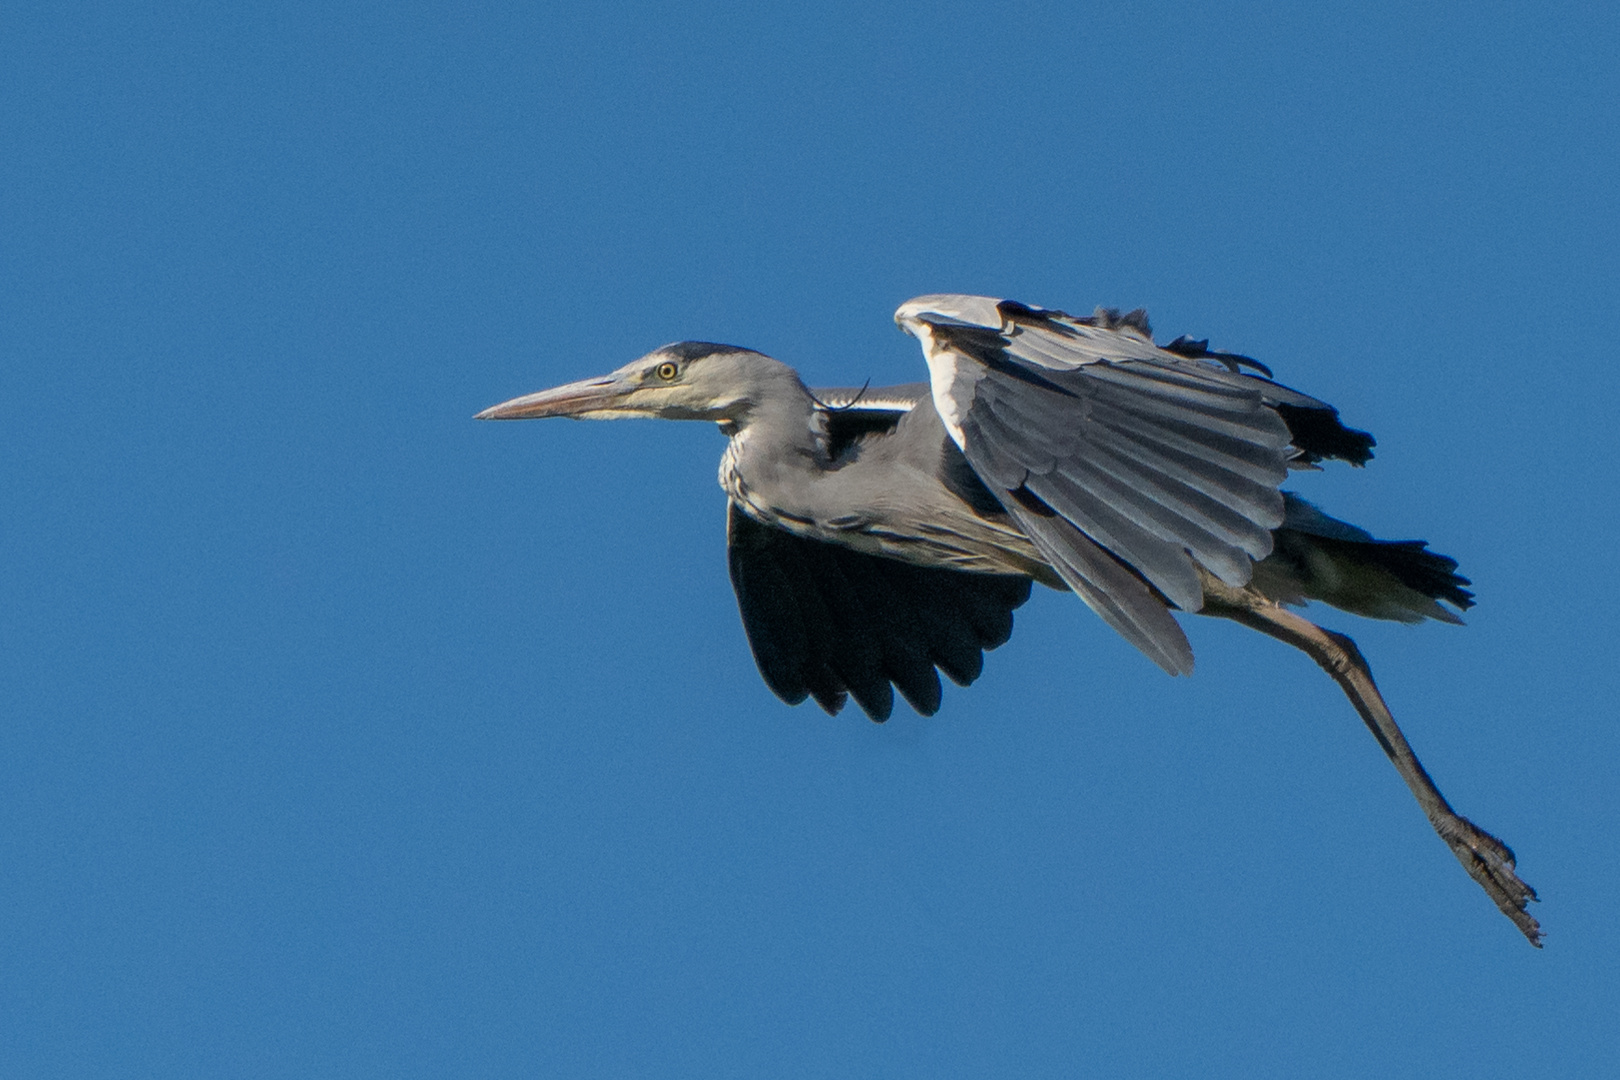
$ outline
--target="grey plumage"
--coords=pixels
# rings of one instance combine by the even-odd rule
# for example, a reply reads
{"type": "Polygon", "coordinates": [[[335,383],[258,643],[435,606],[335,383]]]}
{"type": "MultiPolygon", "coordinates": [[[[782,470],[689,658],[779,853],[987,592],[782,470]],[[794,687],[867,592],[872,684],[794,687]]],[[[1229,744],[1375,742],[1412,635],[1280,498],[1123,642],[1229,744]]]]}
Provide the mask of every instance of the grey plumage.
{"type": "Polygon", "coordinates": [[[1410,750],[1353,643],[1284,609],[1315,599],[1375,619],[1454,621],[1473,602],[1454,560],[1430,552],[1422,541],[1381,541],[1281,489],[1289,472],[1337,459],[1361,466],[1371,457],[1373,437],[1343,425],[1331,405],[1275,382],[1263,364],[1186,337],[1155,346],[1145,313],[1105,310],[1085,318],[986,297],[935,294],[902,304],[895,321],[922,345],[931,381],[898,387],[809,390],[791,368],[758,352],[701,341],[667,345],[609,375],[510,400],[480,414],[480,419],[653,417],[714,421],[728,437],[718,479],[727,493],[729,569],[751,649],[767,686],[791,705],[810,697],[833,714],[851,697],[876,721],[890,716],[895,688],[922,715],[941,707],[940,673],[965,686],[980,674],[984,652],[1004,643],[1033,582],[1072,591],[1149,658],[1172,675],[1192,672],[1193,653],[1173,611],[1214,615],[1243,623],[1305,651],[1339,683],[1459,860],[1534,944],[1541,930],[1525,908],[1536,894],[1516,876],[1511,850],[1452,810],[1410,750]]]}

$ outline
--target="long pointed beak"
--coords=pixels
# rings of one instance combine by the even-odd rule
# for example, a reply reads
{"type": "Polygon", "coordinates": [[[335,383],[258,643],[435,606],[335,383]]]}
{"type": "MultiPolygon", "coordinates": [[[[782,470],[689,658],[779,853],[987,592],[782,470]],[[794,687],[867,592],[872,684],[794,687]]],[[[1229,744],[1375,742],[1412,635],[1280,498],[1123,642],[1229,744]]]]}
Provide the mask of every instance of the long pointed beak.
{"type": "Polygon", "coordinates": [[[621,378],[610,375],[576,382],[512,399],[489,408],[473,417],[479,420],[505,420],[552,417],[588,418],[594,415],[622,413],[622,401],[635,387],[621,378]]]}

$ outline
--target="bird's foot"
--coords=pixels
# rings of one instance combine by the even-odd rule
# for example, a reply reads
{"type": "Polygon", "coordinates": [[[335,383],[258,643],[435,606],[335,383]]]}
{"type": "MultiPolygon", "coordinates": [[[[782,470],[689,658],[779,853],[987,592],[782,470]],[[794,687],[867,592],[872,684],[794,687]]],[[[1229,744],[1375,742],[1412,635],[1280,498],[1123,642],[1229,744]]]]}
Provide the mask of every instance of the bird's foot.
{"type": "Polygon", "coordinates": [[[1516,875],[1514,853],[1502,842],[1460,815],[1452,814],[1434,821],[1435,827],[1467,871],[1488,893],[1503,913],[1509,917],[1534,946],[1541,947],[1542,931],[1537,921],[1526,909],[1529,902],[1538,900],[1535,890],[1516,875]]]}

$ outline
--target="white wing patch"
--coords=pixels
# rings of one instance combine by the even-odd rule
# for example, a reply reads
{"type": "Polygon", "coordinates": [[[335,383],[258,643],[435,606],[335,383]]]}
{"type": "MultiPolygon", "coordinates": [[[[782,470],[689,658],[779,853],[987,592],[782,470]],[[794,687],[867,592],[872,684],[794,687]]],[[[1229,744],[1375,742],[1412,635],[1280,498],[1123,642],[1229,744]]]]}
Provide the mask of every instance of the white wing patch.
{"type": "Polygon", "coordinates": [[[975,326],[1000,331],[1002,319],[993,298],[944,294],[917,298],[901,306],[895,314],[896,324],[919,341],[930,371],[930,387],[936,410],[948,432],[959,448],[966,448],[962,422],[973,402],[977,383],[985,376],[982,366],[940,342],[934,332],[934,323],[962,326],[975,326]]]}

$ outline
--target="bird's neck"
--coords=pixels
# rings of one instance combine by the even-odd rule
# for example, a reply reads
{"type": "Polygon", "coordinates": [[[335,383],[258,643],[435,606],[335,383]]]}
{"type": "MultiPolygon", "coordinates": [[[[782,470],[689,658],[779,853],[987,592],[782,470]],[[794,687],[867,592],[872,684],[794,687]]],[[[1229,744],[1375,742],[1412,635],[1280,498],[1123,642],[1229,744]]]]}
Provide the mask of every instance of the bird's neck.
{"type": "Polygon", "coordinates": [[[783,386],[720,427],[730,440],[720,466],[719,483],[735,501],[759,520],[771,520],[777,510],[793,510],[779,505],[777,496],[765,501],[759,493],[797,490],[822,472],[826,463],[825,421],[808,391],[794,376],[792,388],[783,386]]]}

